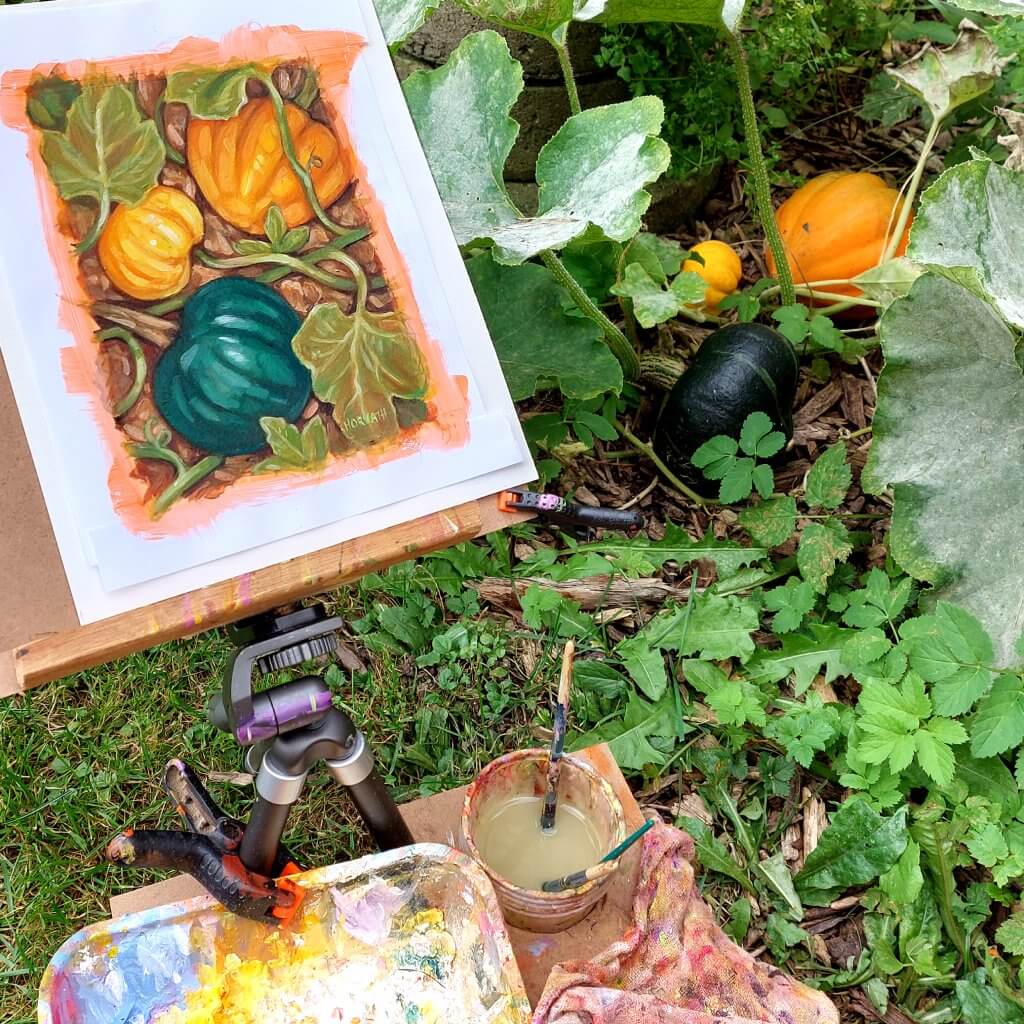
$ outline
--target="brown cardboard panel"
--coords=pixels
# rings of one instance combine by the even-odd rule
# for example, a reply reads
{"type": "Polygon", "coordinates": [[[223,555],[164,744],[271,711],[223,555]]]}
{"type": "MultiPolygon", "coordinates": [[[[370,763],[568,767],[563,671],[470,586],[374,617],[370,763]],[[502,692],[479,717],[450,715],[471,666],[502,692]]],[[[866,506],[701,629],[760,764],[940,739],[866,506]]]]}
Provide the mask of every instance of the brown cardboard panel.
{"type": "Polygon", "coordinates": [[[41,635],[77,627],[78,621],[5,366],[0,355],[0,435],[4,440],[3,456],[0,460],[0,563],[4,577],[4,586],[0,588],[0,650],[5,651],[41,635]]]}
{"type": "MultiPolygon", "coordinates": [[[[569,960],[592,958],[622,936],[632,921],[632,901],[639,871],[639,848],[635,847],[623,857],[622,866],[605,897],[583,921],[561,933],[540,934],[509,927],[509,934],[531,1005],[536,1005],[550,971],[555,964],[569,960]]],[[[436,842],[458,847],[465,790],[461,787],[402,805],[402,813],[417,842],[436,842]]],[[[112,897],[110,903],[112,916],[116,917],[202,894],[204,890],[189,876],[178,877],[112,897]]],[[[632,831],[643,823],[644,817],[607,745],[601,744],[574,754],[586,758],[610,781],[624,808],[628,830],[632,831]]]]}

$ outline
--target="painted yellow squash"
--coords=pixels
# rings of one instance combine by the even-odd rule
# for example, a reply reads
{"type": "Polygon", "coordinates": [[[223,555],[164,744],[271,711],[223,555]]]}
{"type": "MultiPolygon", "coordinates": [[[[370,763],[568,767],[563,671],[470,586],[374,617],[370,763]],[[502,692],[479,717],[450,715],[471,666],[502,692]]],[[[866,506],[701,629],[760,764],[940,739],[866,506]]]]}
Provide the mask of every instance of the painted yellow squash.
{"type": "Polygon", "coordinates": [[[692,259],[685,261],[681,270],[695,272],[707,282],[708,286],[702,307],[711,311],[716,311],[722,299],[736,291],[742,277],[742,264],[736,251],[726,243],[718,240],[711,240],[697,244],[690,252],[700,255],[704,264],[692,259]]]}
{"type": "MultiPolygon", "coordinates": [[[[189,167],[205,198],[222,219],[250,234],[263,234],[266,213],[274,203],[280,208],[289,229],[306,223],[314,216],[301,184],[286,155],[271,100],[266,98],[249,101],[237,115],[225,120],[191,119],[187,131],[187,152],[189,167]]],[[[333,132],[293,104],[285,103],[285,114],[295,154],[300,165],[309,169],[318,200],[326,208],[340,196],[353,176],[352,156],[342,150],[333,132]]]]}
{"type": "Polygon", "coordinates": [[[118,289],[133,298],[150,301],[174,296],[187,285],[191,272],[191,249],[203,239],[204,224],[201,212],[189,197],[177,189],[158,185],[151,189],[137,205],[119,205],[110,216],[99,240],[98,253],[103,270],[118,289]]]}

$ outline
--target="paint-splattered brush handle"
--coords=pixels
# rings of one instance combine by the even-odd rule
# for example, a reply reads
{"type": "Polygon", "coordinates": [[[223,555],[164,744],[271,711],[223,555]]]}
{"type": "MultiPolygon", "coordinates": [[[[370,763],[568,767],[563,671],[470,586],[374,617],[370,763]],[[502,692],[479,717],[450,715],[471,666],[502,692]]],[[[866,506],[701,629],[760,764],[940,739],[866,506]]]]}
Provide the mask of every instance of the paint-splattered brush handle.
{"type": "Polygon", "coordinates": [[[547,832],[554,828],[557,800],[558,783],[567,727],[569,700],[575,649],[574,641],[570,639],[566,644],[563,653],[558,697],[554,715],[552,740],[547,777],[547,785],[541,817],[541,828],[547,832]]]}
{"type": "Polygon", "coordinates": [[[547,892],[559,892],[581,887],[588,882],[597,881],[611,874],[619,868],[618,860],[613,862],[602,862],[588,869],[575,872],[562,878],[543,882],[542,891],[547,892]]]}

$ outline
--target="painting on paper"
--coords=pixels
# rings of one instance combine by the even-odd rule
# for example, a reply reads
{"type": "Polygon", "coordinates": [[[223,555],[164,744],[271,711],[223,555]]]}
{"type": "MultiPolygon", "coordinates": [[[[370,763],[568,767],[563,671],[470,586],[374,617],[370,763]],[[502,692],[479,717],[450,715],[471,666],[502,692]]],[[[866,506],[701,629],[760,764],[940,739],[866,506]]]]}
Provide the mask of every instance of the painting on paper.
{"type": "Polygon", "coordinates": [[[116,461],[110,480],[120,512],[143,528],[181,502],[195,507],[190,524],[244,486],[287,475],[289,485],[411,451],[410,441],[457,445],[465,434],[466,400],[421,324],[382,208],[361,180],[360,165],[335,98],[360,50],[358,38],[310,39],[297,31],[240,29],[231,39],[206,47],[191,42],[168,53],[76,68],[36,69],[23,75],[24,127],[32,136],[52,256],[74,301],[74,347],[64,362],[69,389],[96,388],[102,413],[96,417],[116,461]],[[330,52],[330,62],[274,57],[290,49],[330,52]]]}
{"type": "MultiPolygon", "coordinates": [[[[0,201],[0,343],[80,616],[85,603],[74,580],[86,577],[92,597],[208,564],[209,572],[188,578],[190,588],[499,490],[529,477],[532,468],[497,361],[407,111],[370,0],[344,0],[332,11],[314,0],[294,0],[280,25],[281,6],[265,0],[183,0],[172,7],[149,0],[57,2],[0,11],[0,155],[6,178],[0,201]],[[243,563],[214,564],[263,546],[243,563]]],[[[183,591],[169,581],[145,600],[183,591]]]]}

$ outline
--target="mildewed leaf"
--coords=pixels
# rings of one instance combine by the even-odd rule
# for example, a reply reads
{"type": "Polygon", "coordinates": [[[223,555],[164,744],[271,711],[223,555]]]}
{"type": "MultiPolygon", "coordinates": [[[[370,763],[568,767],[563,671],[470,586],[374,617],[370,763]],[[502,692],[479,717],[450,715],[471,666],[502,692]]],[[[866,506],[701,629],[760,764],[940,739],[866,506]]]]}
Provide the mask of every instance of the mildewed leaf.
{"type": "Polygon", "coordinates": [[[621,366],[603,341],[600,329],[591,320],[567,315],[568,294],[545,267],[533,264],[511,267],[497,264],[487,252],[468,261],[467,268],[505,375],[513,400],[529,398],[542,388],[557,386],[568,397],[585,400],[610,391],[618,392],[622,386],[621,366]]]}
{"type": "Polygon", "coordinates": [[[805,496],[808,506],[833,510],[839,507],[845,498],[852,480],[852,475],[846,456],[845,444],[841,442],[830,447],[815,462],[808,474],[805,496]]]}
{"type": "Polygon", "coordinates": [[[995,16],[1002,15],[1009,15],[1024,16],[1024,0],[948,0],[952,5],[961,9],[995,16]]]}
{"type": "Polygon", "coordinates": [[[568,119],[540,152],[535,175],[540,188],[537,217],[524,217],[511,201],[503,182],[503,168],[519,130],[508,114],[523,88],[522,68],[510,55],[506,42],[494,32],[486,31],[466,37],[443,67],[410,75],[404,85],[405,95],[458,243],[492,240],[498,260],[515,265],[545,250],[562,247],[585,232],[591,222],[613,240],[626,241],[636,233],[651,198],[643,187],[666,171],[670,157],[668,146],[657,136],[665,110],[659,98],[641,96],[627,102],[586,110],[568,119]]]}
{"type": "Polygon", "coordinates": [[[333,404],[333,418],[344,435],[358,447],[365,447],[396,435],[400,429],[392,397],[421,398],[428,386],[428,372],[423,356],[400,315],[393,313],[376,314],[363,310],[348,315],[335,302],[315,306],[291,342],[298,359],[312,371],[313,391],[320,400],[333,404]]]}
{"type": "Polygon", "coordinates": [[[519,124],[508,115],[523,89],[522,65],[511,57],[506,41],[493,31],[483,31],[466,37],[444,65],[435,70],[415,72],[403,84],[404,94],[457,241],[462,245],[488,237],[500,226],[517,221],[521,216],[509,197],[503,181],[503,169],[519,132],[519,124]]]}
{"type": "Polygon", "coordinates": [[[187,70],[173,73],[168,76],[165,98],[165,102],[180,102],[186,105],[195,117],[212,120],[223,120],[232,117],[240,111],[247,101],[247,83],[256,71],[255,65],[246,65],[222,70],[187,70]]]}
{"type": "Polygon", "coordinates": [[[427,18],[431,14],[440,6],[441,0],[373,0],[389,48],[395,50],[411,35],[420,28],[427,18]]]}
{"type": "Polygon", "coordinates": [[[832,817],[831,823],[822,835],[816,849],[810,853],[795,880],[796,890],[805,903],[822,907],[850,887],[867,884],[894,866],[906,848],[909,836],[906,828],[906,808],[885,819],[863,799],[853,798],[844,802],[832,817]]]}
{"type": "Polygon", "coordinates": [[[99,206],[98,223],[89,234],[95,239],[114,202],[138,203],[156,183],[165,158],[165,151],[154,122],[143,119],[129,89],[122,85],[94,83],[86,86],[70,106],[64,132],[47,131],[42,134],[41,153],[58,192],[63,199],[92,198],[99,206]]]}
{"type": "Polygon", "coordinates": [[[821,522],[815,522],[808,525],[801,535],[797,556],[798,566],[803,577],[812,584],[818,593],[825,593],[829,580],[838,562],[845,561],[853,550],[846,530],[842,523],[835,519],[828,519],[821,522]]]}
{"type": "Polygon", "coordinates": [[[962,29],[955,44],[947,49],[927,48],[904,65],[887,72],[920,97],[936,119],[941,120],[955,109],[989,90],[998,78],[1009,58],[1000,58],[996,47],[982,30],[970,24],[962,29]]]}
{"type": "Polygon", "coordinates": [[[1024,329],[1024,264],[1017,256],[1024,248],[1024,175],[987,160],[971,160],[949,169],[925,192],[911,235],[909,250],[910,258],[955,281],[975,294],[992,302],[1011,324],[1024,329]]]}
{"type": "Polygon", "coordinates": [[[875,494],[893,485],[894,507],[890,540],[894,558],[909,574],[936,584],[936,595],[966,609],[977,618],[994,641],[997,667],[1017,661],[1012,648],[1024,625],[1024,593],[1018,583],[1024,576],[1024,547],[1020,543],[1020,510],[1024,505],[1024,483],[1020,455],[1024,441],[1024,377],[1014,357],[1016,338],[990,306],[953,282],[928,274],[918,280],[907,297],[893,304],[882,318],[880,329],[886,364],[879,381],[879,403],[874,422],[874,444],[861,480],[875,494]]]}
{"type": "Polygon", "coordinates": [[[558,43],[564,42],[568,25],[579,11],[587,5],[587,0],[457,0],[465,9],[478,16],[506,28],[525,32],[543,37],[558,43]]]}
{"type": "Polygon", "coordinates": [[[622,103],[588,109],[569,118],[539,153],[535,176],[539,185],[538,216],[505,225],[492,233],[498,260],[517,264],[547,249],[559,248],[584,233],[591,222],[601,228],[608,237],[622,243],[636,234],[652,198],[642,187],[658,178],[668,167],[670,160],[669,146],[658,137],[665,111],[661,99],[645,95],[622,103]]]}
{"type": "Polygon", "coordinates": [[[661,22],[706,25],[725,28],[736,33],[746,8],[746,0],[590,0],[578,16],[581,20],[590,19],[611,23],[661,22]]]}

